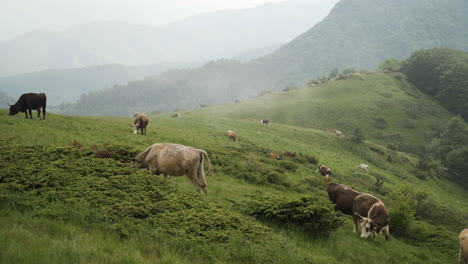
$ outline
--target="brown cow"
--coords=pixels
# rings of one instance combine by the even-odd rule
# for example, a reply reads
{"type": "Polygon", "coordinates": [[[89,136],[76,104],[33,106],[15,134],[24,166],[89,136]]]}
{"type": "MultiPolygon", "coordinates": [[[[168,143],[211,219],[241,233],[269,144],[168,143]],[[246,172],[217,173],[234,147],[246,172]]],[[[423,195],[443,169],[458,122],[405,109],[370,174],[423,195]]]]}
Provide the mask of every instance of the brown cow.
{"type": "Polygon", "coordinates": [[[330,183],[327,188],[328,195],[330,200],[335,204],[335,209],[347,215],[353,215],[353,206],[354,198],[361,193],[345,185],[341,184],[334,183],[330,183]]]}
{"type": "Polygon", "coordinates": [[[328,178],[332,176],[332,171],[330,169],[323,165],[319,165],[319,166],[316,172],[320,172],[322,176],[326,176],[324,177],[328,178]]]}
{"type": "Polygon", "coordinates": [[[354,222],[353,232],[356,232],[358,224],[360,221],[361,233],[360,237],[365,238],[369,237],[371,235],[378,235],[382,231],[384,231],[386,240],[387,242],[389,238],[389,219],[387,210],[383,202],[379,199],[372,195],[365,193],[361,193],[355,197],[353,202],[354,222]]]}
{"type": "Polygon", "coordinates": [[[171,116],[172,117],[180,117],[180,113],[176,113],[171,116]]]}
{"type": "Polygon", "coordinates": [[[143,114],[137,112],[135,113],[134,114],[135,118],[134,122],[133,129],[134,134],[138,134],[138,130],[142,131],[141,132],[141,134],[145,134],[146,136],[146,128],[149,122],[149,120],[147,116],[143,114]]]}
{"type": "Polygon", "coordinates": [[[468,229],[465,229],[461,231],[459,237],[460,248],[459,257],[459,264],[468,264],[468,229]]]}
{"type": "Polygon", "coordinates": [[[279,160],[280,158],[280,156],[278,154],[271,152],[269,155],[271,158],[279,160]]]}
{"type": "Polygon", "coordinates": [[[210,172],[211,168],[211,164],[207,153],[203,150],[178,144],[161,143],[150,146],[147,150],[142,153],[138,154],[135,158],[139,168],[146,168],[156,175],[162,174],[168,179],[170,175],[175,176],[179,176],[186,175],[195,186],[198,192],[203,191],[204,195],[208,195],[206,178],[210,172]],[[208,162],[208,170],[206,174],[204,172],[204,162],[205,158],[208,162]]]}
{"type": "Polygon", "coordinates": [[[237,134],[238,133],[233,132],[235,131],[229,130],[227,132],[228,139],[232,139],[235,143],[237,143],[239,138],[237,134]]]}

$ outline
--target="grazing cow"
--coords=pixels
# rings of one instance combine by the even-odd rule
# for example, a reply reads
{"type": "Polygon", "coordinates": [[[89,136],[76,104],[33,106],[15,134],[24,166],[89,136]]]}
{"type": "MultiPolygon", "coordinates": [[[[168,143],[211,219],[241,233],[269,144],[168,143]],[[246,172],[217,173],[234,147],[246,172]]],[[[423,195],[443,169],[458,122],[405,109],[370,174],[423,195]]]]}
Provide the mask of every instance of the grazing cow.
{"type": "Polygon", "coordinates": [[[334,183],[330,183],[327,188],[328,195],[330,200],[335,204],[335,209],[347,215],[353,215],[353,206],[354,198],[361,193],[345,185],[341,184],[334,183]]]}
{"type": "Polygon", "coordinates": [[[139,168],[146,168],[156,175],[162,174],[168,179],[170,175],[175,176],[179,176],[186,175],[195,186],[198,192],[203,191],[204,195],[208,195],[206,178],[210,172],[211,168],[211,164],[207,153],[203,150],[178,144],[159,143],[151,146],[145,151],[137,155],[135,158],[139,168]],[[204,162],[205,158],[208,162],[208,170],[206,174],[204,172],[204,162]]]}
{"type": "Polygon", "coordinates": [[[331,131],[336,134],[335,135],[340,138],[341,138],[342,134],[343,135],[341,131],[334,129],[331,131]]]}
{"type": "Polygon", "coordinates": [[[461,231],[459,237],[460,248],[459,257],[459,264],[468,264],[468,229],[465,229],[461,231]]]}
{"type": "Polygon", "coordinates": [[[361,229],[361,233],[360,237],[365,238],[369,237],[371,235],[378,235],[382,231],[384,231],[386,240],[387,242],[389,238],[389,219],[387,210],[383,202],[379,199],[372,195],[365,193],[361,193],[355,197],[353,202],[354,222],[353,232],[356,232],[358,224],[359,222],[361,229]]]}
{"type": "Polygon", "coordinates": [[[19,112],[23,112],[26,114],[26,118],[28,118],[28,112],[31,119],[32,119],[32,110],[37,110],[38,114],[38,118],[40,118],[40,114],[42,109],[43,116],[43,120],[45,120],[46,114],[46,103],[47,99],[45,93],[26,93],[21,95],[19,99],[14,105],[10,105],[10,109],[9,116],[14,116],[19,112]]]}
{"type": "Polygon", "coordinates": [[[323,165],[319,165],[319,166],[316,172],[320,172],[322,176],[326,176],[324,177],[328,178],[332,176],[332,171],[330,169],[323,165]]]}
{"type": "Polygon", "coordinates": [[[270,124],[270,120],[267,118],[265,119],[263,119],[260,121],[262,125],[267,125],[269,128],[270,124]]]}
{"type": "Polygon", "coordinates": [[[228,139],[232,139],[235,143],[237,143],[239,138],[237,134],[233,131],[232,130],[228,130],[227,133],[228,139]]]}
{"type": "Polygon", "coordinates": [[[356,168],[357,169],[358,169],[368,172],[369,168],[370,167],[366,164],[360,163],[362,164],[357,165],[356,168]]]}
{"type": "Polygon", "coordinates": [[[172,117],[180,117],[180,113],[176,113],[171,116],[172,117]]]}
{"type": "Polygon", "coordinates": [[[271,158],[279,160],[280,158],[280,156],[278,154],[271,152],[269,155],[271,158]]]}
{"type": "Polygon", "coordinates": [[[149,120],[147,116],[143,114],[137,112],[135,113],[134,114],[135,118],[134,122],[133,129],[134,134],[138,134],[138,130],[140,130],[142,135],[146,135],[146,128],[149,122],[149,120]]]}

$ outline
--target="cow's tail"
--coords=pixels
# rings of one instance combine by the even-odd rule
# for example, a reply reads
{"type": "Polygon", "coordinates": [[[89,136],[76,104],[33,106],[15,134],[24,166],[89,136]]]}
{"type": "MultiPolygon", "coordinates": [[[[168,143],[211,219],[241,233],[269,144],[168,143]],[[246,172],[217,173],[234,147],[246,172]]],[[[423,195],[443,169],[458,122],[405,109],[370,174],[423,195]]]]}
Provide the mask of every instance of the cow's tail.
{"type": "Polygon", "coordinates": [[[210,160],[206,152],[202,150],[201,151],[201,156],[202,160],[204,158],[207,160],[208,164],[208,169],[206,173],[205,172],[205,177],[209,177],[208,176],[211,171],[211,167],[212,168],[210,160]]]}

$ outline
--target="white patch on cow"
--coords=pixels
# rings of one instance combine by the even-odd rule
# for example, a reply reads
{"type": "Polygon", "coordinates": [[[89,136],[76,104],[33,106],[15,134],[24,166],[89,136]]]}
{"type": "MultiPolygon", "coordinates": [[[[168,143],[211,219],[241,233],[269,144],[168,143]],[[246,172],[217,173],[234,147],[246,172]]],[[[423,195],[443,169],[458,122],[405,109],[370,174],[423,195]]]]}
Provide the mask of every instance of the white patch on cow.
{"type": "Polygon", "coordinates": [[[134,134],[138,134],[138,130],[135,124],[133,127],[133,132],[134,134]]]}

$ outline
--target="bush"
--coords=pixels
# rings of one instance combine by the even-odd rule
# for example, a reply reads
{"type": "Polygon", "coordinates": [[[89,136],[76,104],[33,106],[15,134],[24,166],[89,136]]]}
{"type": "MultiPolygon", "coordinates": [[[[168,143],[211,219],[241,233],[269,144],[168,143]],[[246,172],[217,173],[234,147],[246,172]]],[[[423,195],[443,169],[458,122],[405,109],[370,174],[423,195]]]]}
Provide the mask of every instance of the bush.
{"type": "Polygon", "coordinates": [[[300,228],[307,232],[314,234],[329,234],[334,231],[343,224],[343,220],[337,217],[337,213],[333,210],[333,205],[328,199],[325,193],[315,194],[298,198],[292,198],[272,196],[250,196],[251,199],[244,202],[241,206],[240,210],[247,214],[255,217],[273,222],[282,226],[300,228]]]}
{"type": "Polygon", "coordinates": [[[384,129],[388,127],[388,123],[384,118],[380,117],[373,119],[373,126],[380,129],[384,129]]]}

